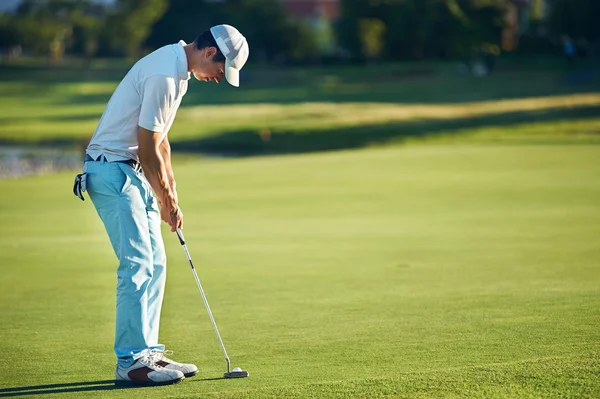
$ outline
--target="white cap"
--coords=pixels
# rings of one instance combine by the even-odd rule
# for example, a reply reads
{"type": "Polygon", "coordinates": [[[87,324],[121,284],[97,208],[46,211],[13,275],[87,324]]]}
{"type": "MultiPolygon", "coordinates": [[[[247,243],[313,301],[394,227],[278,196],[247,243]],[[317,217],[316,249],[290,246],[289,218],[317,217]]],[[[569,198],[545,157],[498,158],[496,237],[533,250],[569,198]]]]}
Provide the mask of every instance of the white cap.
{"type": "Polygon", "coordinates": [[[232,86],[239,87],[239,72],[246,62],[249,55],[249,48],[246,38],[235,28],[229,25],[222,24],[212,27],[210,30],[220,50],[226,58],[225,67],[225,77],[232,86]]]}

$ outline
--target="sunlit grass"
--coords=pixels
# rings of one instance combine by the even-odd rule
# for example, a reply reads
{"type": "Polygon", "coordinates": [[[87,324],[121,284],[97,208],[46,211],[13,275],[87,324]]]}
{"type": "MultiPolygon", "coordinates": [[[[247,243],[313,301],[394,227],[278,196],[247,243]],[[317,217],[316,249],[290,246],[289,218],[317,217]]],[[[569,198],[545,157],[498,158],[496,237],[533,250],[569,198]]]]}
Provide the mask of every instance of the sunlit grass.
{"type": "Polygon", "coordinates": [[[268,129],[290,131],[317,130],[389,123],[394,122],[409,122],[419,120],[448,120],[524,112],[546,112],[593,106],[600,106],[600,93],[495,101],[485,101],[473,103],[431,104],[351,103],[330,103],[268,104],[204,106],[182,109],[173,130],[173,138],[204,136],[225,131],[234,131],[240,129],[268,129]]]}
{"type": "MultiPolygon", "coordinates": [[[[600,93],[581,94],[461,103],[431,104],[402,104],[367,102],[355,103],[313,102],[288,104],[262,103],[182,107],[169,137],[174,141],[243,130],[297,132],[327,130],[365,125],[382,125],[388,123],[423,121],[449,121],[460,119],[501,116],[505,114],[518,114],[545,113],[589,107],[600,107],[600,93]]],[[[44,101],[40,104],[23,102],[5,99],[0,100],[3,106],[0,112],[0,138],[7,141],[33,142],[57,139],[69,139],[86,140],[91,136],[104,109],[104,104],[71,103],[66,105],[60,99],[73,92],[86,95],[108,94],[107,87],[90,83],[74,84],[55,94],[56,102],[44,101]]]]}

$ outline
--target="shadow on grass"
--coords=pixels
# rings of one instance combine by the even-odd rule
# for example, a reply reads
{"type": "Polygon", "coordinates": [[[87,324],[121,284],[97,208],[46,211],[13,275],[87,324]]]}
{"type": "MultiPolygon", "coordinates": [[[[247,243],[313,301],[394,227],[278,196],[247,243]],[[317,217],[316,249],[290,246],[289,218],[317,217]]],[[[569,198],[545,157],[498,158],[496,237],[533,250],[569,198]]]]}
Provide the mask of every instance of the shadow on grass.
{"type": "Polygon", "coordinates": [[[4,388],[0,389],[0,397],[11,397],[35,395],[54,394],[78,392],[105,391],[127,389],[131,389],[148,388],[143,386],[125,385],[115,385],[115,380],[102,380],[98,381],[91,381],[70,383],[54,384],[32,386],[28,386],[9,388],[4,388]]]}
{"type": "MultiPolygon", "coordinates": [[[[466,131],[490,128],[504,128],[506,137],[510,136],[510,128],[533,123],[548,123],[595,119],[600,115],[600,106],[586,106],[570,108],[548,109],[537,111],[521,111],[471,117],[448,119],[426,119],[377,123],[373,124],[302,131],[266,130],[270,127],[265,125],[265,130],[250,129],[223,133],[212,136],[183,140],[170,140],[173,151],[205,154],[215,156],[239,157],[304,153],[351,149],[395,143],[401,143],[409,139],[435,137],[441,135],[458,137],[466,131]]],[[[0,145],[31,145],[64,148],[79,148],[83,151],[91,137],[40,140],[34,143],[22,142],[18,140],[0,140],[0,145]]],[[[536,141],[534,133],[531,140],[536,141]]]]}
{"type": "Polygon", "coordinates": [[[521,124],[589,119],[597,118],[600,113],[600,106],[593,106],[568,109],[551,109],[535,112],[525,111],[475,117],[439,120],[426,119],[415,121],[395,122],[310,131],[272,131],[267,133],[251,130],[223,133],[219,135],[190,140],[171,142],[174,151],[195,152],[224,156],[242,157],[247,156],[304,153],[358,148],[395,142],[400,142],[413,138],[433,137],[437,135],[456,135],[465,130],[501,127],[507,128],[521,124]]]}
{"type": "MultiPolygon", "coordinates": [[[[35,395],[55,394],[100,391],[107,391],[129,389],[133,389],[154,388],[151,386],[129,385],[116,385],[114,380],[100,380],[98,381],[90,381],[70,383],[53,384],[7,388],[0,388],[0,397],[13,397],[35,395]]],[[[195,378],[194,381],[198,382],[205,381],[224,380],[224,377],[217,377],[215,378],[195,378]]]]}

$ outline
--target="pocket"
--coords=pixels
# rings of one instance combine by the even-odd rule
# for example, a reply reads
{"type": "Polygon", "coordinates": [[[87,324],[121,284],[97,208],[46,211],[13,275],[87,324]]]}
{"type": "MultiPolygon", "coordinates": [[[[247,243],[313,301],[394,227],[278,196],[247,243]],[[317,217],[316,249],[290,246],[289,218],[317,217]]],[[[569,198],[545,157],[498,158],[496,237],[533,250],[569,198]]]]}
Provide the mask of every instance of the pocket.
{"type": "Polygon", "coordinates": [[[131,178],[122,167],[123,164],[119,163],[111,163],[109,176],[110,176],[110,182],[113,187],[118,194],[122,193],[126,191],[131,184],[131,178]]]}

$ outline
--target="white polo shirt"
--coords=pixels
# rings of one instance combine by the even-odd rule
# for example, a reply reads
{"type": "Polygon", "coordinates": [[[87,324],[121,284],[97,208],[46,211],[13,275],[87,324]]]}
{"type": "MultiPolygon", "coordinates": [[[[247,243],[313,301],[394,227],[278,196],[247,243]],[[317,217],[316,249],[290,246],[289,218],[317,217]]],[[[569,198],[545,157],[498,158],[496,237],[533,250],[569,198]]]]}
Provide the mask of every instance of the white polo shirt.
{"type": "Polygon", "coordinates": [[[179,43],[162,47],[141,59],[135,64],[119,84],[109,101],[85,153],[96,159],[103,154],[109,162],[132,159],[138,160],[138,126],[164,135],[168,133],[183,97],[187,91],[189,76],[187,60],[183,46],[187,44],[182,40],[179,43]]]}

